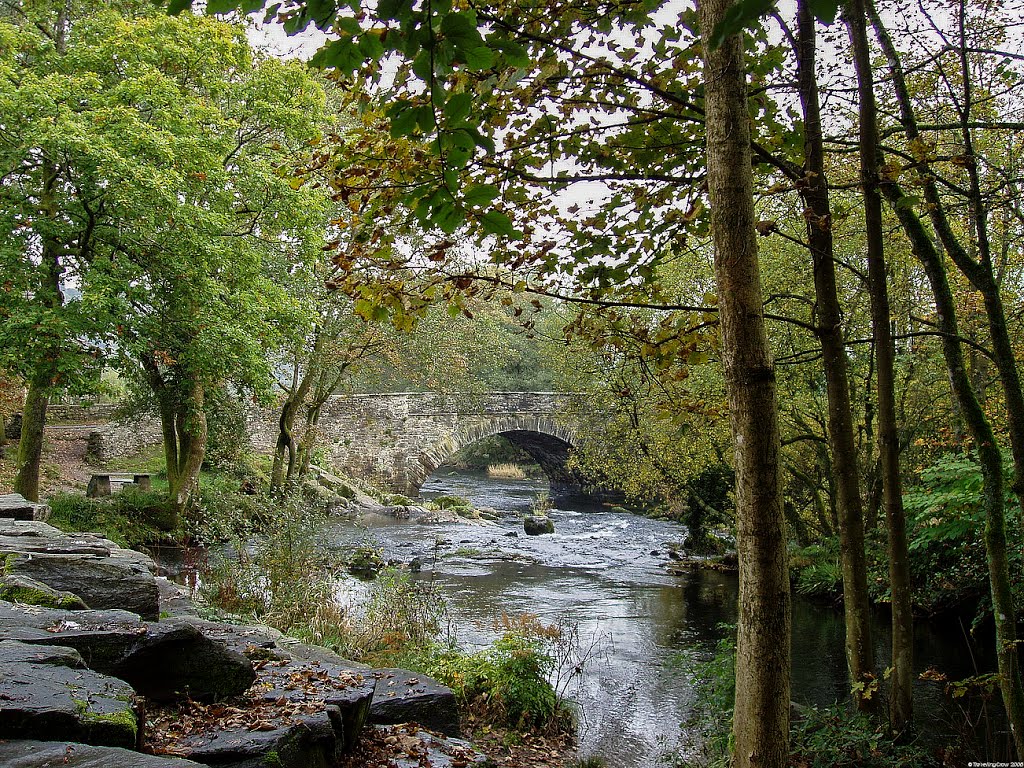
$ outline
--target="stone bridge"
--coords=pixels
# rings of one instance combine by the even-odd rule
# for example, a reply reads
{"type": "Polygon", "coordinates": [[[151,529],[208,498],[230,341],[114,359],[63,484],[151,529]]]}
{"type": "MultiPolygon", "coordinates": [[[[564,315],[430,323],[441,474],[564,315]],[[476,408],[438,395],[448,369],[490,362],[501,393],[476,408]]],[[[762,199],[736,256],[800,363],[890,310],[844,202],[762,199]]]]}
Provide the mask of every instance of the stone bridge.
{"type": "Polygon", "coordinates": [[[549,476],[552,496],[576,495],[583,491],[578,479],[566,464],[577,437],[572,415],[583,402],[580,395],[544,392],[490,392],[475,394],[410,393],[334,396],[325,407],[319,425],[323,444],[329,446],[334,465],[344,473],[413,497],[427,477],[460,449],[486,437],[499,434],[529,454],[549,476]]]}

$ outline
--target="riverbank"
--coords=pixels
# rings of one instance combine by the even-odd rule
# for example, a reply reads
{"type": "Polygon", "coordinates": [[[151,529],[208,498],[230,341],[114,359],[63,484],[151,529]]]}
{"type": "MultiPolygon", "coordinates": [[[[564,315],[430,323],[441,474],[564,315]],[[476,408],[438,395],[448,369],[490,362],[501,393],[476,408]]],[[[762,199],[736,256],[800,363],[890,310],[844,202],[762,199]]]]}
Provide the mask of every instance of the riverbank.
{"type": "MultiPolygon", "coordinates": [[[[203,620],[185,590],[157,575],[153,560],[93,534],[67,535],[40,521],[1,518],[0,553],[5,561],[5,581],[20,580],[18,590],[4,593],[13,601],[0,601],[0,664],[8,668],[0,678],[0,694],[5,702],[0,728],[4,756],[26,766],[45,765],[60,742],[68,754],[95,752],[82,744],[105,749],[107,763],[140,765],[115,750],[133,748],[147,755],[144,765],[159,765],[162,754],[183,757],[196,762],[167,762],[168,766],[200,764],[289,767],[364,765],[355,756],[368,750],[400,766],[413,755],[417,766],[493,765],[562,767],[570,765],[571,744],[565,739],[539,739],[528,745],[487,743],[490,754],[460,740],[460,717],[452,691],[424,676],[395,669],[373,669],[285,636],[271,628],[203,620]],[[74,595],[77,610],[64,609],[74,595]]],[[[3,512],[21,517],[44,517],[45,507],[9,502],[3,512]]]]}

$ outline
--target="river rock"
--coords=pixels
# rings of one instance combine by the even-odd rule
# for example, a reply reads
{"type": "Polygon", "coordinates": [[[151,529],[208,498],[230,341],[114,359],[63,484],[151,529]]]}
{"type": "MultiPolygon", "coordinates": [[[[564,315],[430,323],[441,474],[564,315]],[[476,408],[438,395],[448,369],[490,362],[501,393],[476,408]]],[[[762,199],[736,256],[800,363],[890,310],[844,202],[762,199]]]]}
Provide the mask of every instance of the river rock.
{"type": "Polygon", "coordinates": [[[534,536],[554,533],[555,529],[553,521],[549,517],[542,515],[529,515],[524,518],[523,524],[525,534],[534,536]]]}
{"type": "Polygon", "coordinates": [[[238,694],[246,690],[256,678],[251,662],[244,656],[209,638],[189,623],[174,620],[157,623],[142,622],[137,615],[122,611],[68,611],[16,605],[0,601],[0,639],[10,639],[33,644],[50,644],[76,648],[92,669],[122,678],[132,684],[138,692],[154,700],[166,700],[187,695],[200,700],[214,699],[238,694]]]}
{"type": "Polygon", "coordinates": [[[370,707],[369,722],[381,725],[414,722],[426,728],[455,738],[461,733],[458,707],[452,690],[432,678],[400,669],[379,669],[372,672],[377,679],[377,690],[370,707]]]}
{"type": "Polygon", "coordinates": [[[154,578],[156,567],[151,558],[141,553],[121,548],[113,542],[92,534],[66,534],[53,527],[40,522],[1,520],[0,525],[0,553],[6,574],[29,577],[56,590],[74,593],[93,609],[124,609],[154,621],[159,616],[159,594],[154,578]]]}
{"type": "Polygon", "coordinates": [[[89,608],[81,598],[71,592],[60,590],[56,590],[32,578],[18,574],[11,574],[0,577],[0,599],[12,602],[71,610],[85,610],[89,608]]]}
{"type": "Polygon", "coordinates": [[[135,745],[138,725],[134,707],[135,692],[127,682],[83,668],[80,655],[67,653],[66,649],[6,642],[1,645],[0,657],[0,739],[66,739],[100,745],[130,747],[135,745]]]}
{"type": "Polygon", "coordinates": [[[5,494],[0,496],[0,518],[8,518],[27,521],[45,521],[49,516],[51,508],[47,505],[28,501],[19,494],[5,494]]]}
{"type": "Polygon", "coordinates": [[[120,748],[96,746],[66,741],[46,741],[21,740],[0,743],[0,764],[8,768],[55,768],[59,766],[69,768],[202,768],[201,764],[188,760],[144,754],[120,748]]]}
{"type": "Polygon", "coordinates": [[[421,730],[415,723],[402,726],[378,726],[369,737],[370,742],[369,749],[374,756],[384,753],[388,759],[387,765],[397,768],[420,768],[425,765],[434,768],[463,768],[467,766],[486,766],[493,765],[489,758],[475,750],[469,742],[454,738],[448,738],[421,730]]]}
{"type": "Polygon", "coordinates": [[[318,712],[293,714],[286,716],[268,714],[267,720],[230,725],[226,721],[210,720],[208,728],[193,731],[170,744],[175,753],[194,761],[223,768],[331,768],[340,755],[340,746],[327,708],[318,712]]]}

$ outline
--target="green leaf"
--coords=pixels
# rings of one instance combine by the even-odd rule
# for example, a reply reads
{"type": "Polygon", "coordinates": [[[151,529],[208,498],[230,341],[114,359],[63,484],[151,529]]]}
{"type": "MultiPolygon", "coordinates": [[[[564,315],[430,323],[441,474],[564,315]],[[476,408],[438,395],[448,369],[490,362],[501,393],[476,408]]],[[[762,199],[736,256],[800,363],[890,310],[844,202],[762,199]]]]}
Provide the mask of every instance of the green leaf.
{"type": "Polygon", "coordinates": [[[499,211],[490,210],[481,214],[478,219],[485,233],[498,235],[513,238],[519,235],[514,228],[511,221],[507,215],[499,211]]]}
{"type": "Polygon", "coordinates": [[[476,16],[471,12],[464,11],[460,12],[447,14],[442,20],[441,33],[459,49],[473,48],[484,45],[484,41],[476,25],[476,16]]]}
{"type": "Polygon", "coordinates": [[[168,13],[171,15],[178,15],[187,10],[191,9],[193,0],[171,0],[168,4],[168,13]]]}
{"type": "Polygon", "coordinates": [[[470,115],[475,97],[469,93],[456,93],[449,98],[444,108],[444,115],[449,122],[460,122],[470,115]]]}
{"type": "Polygon", "coordinates": [[[831,24],[835,21],[839,8],[842,5],[841,0],[808,0],[809,7],[812,13],[818,20],[827,25],[831,24]]]}
{"type": "Polygon", "coordinates": [[[527,48],[519,43],[511,40],[492,37],[488,39],[488,44],[494,49],[501,53],[505,57],[508,64],[517,67],[530,67],[531,61],[527,48]]]}
{"type": "Polygon", "coordinates": [[[382,19],[405,20],[411,17],[413,8],[413,0],[380,0],[377,5],[377,15],[382,19]]]}
{"type": "Polygon", "coordinates": [[[499,194],[499,190],[497,186],[488,184],[480,184],[470,188],[465,192],[464,199],[466,206],[481,207],[489,205],[499,194]]]}
{"type": "Polygon", "coordinates": [[[391,136],[395,138],[412,135],[416,128],[417,120],[417,110],[406,105],[405,109],[401,111],[391,115],[391,136]]]}
{"type": "Polygon", "coordinates": [[[494,52],[489,48],[485,46],[479,46],[468,50],[464,50],[463,53],[467,67],[472,71],[480,71],[488,69],[494,65],[494,52]]]}

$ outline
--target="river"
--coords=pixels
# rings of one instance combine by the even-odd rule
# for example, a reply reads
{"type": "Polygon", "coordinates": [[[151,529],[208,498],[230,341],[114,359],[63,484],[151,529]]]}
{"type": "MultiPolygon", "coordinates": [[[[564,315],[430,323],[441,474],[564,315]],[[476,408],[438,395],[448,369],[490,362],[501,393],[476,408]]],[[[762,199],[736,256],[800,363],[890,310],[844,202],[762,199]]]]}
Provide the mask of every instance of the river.
{"type": "MultiPolygon", "coordinates": [[[[693,757],[700,753],[700,735],[681,727],[693,713],[696,697],[693,665],[711,657],[717,642],[735,620],[736,576],[703,569],[681,577],[667,572],[667,543],[685,539],[684,526],[578,503],[551,510],[557,532],[543,536],[524,536],[521,518],[547,484],[533,480],[494,480],[478,474],[442,470],[425,483],[421,493],[426,499],[452,493],[503,513],[494,525],[439,524],[427,525],[381,518],[367,531],[339,522],[331,536],[340,547],[368,534],[386,553],[407,561],[416,554],[428,563],[419,578],[435,580],[447,597],[461,644],[476,646],[495,638],[495,616],[533,613],[547,623],[577,624],[583,649],[593,649],[592,657],[567,692],[580,705],[580,754],[602,756],[609,766],[637,768],[670,764],[667,756],[693,757]]],[[[844,697],[846,683],[841,610],[795,597],[793,609],[793,699],[800,704],[827,706],[844,697]]],[[[980,651],[968,645],[958,624],[939,626],[923,622],[916,627],[916,662],[921,671],[932,666],[955,678],[976,674],[972,660],[980,651]]],[[[926,732],[941,729],[942,685],[919,680],[915,701],[926,732]]],[[[876,620],[875,649],[883,669],[889,656],[887,625],[876,620]]]]}

